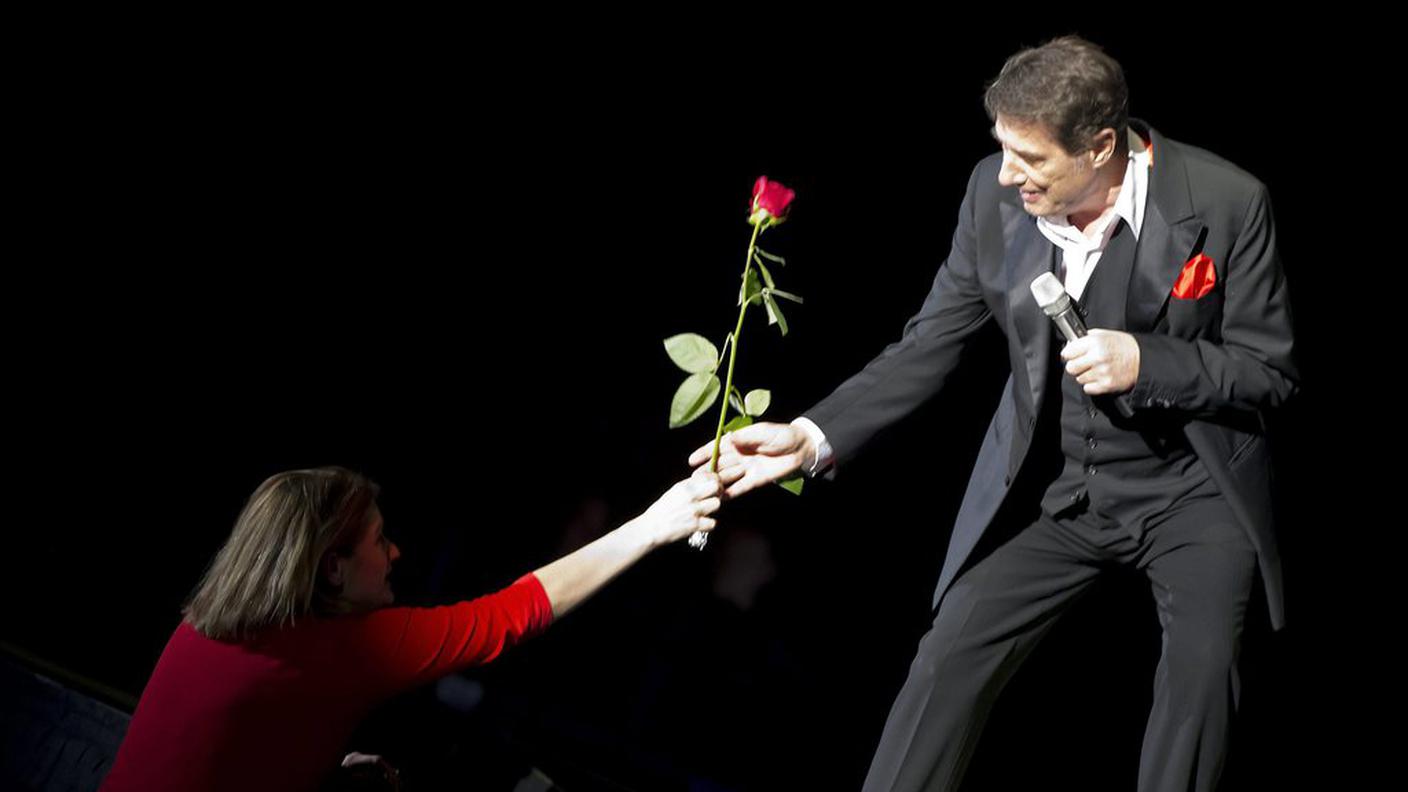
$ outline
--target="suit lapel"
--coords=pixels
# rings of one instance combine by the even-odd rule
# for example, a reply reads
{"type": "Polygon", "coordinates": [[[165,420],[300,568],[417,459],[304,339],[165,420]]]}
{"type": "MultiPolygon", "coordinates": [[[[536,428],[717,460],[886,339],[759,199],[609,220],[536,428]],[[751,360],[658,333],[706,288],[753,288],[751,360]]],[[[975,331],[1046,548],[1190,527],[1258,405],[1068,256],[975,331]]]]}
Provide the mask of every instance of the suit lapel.
{"type": "MultiPolygon", "coordinates": [[[[1144,123],[1132,119],[1131,123],[1154,143],[1154,160],[1144,218],[1126,293],[1126,331],[1134,333],[1151,331],[1155,326],[1184,263],[1197,252],[1203,241],[1205,228],[1193,212],[1185,163],[1174,146],[1144,123]]],[[[1053,328],[1030,292],[1030,283],[1041,273],[1051,271],[1053,245],[1037,230],[1035,220],[1019,205],[1015,190],[1005,191],[1000,203],[1010,325],[1018,334],[1026,365],[1026,384],[1035,413],[1040,410],[1049,364],[1049,355],[1053,328]]]]}
{"type": "Polygon", "coordinates": [[[1158,133],[1140,122],[1131,120],[1136,130],[1147,135],[1153,142],[1153,164],[1144,218],[1126,302],[1126,329],[1133,333],[1148,332],[1154,329],[1184,263],[1197,253],[1203,241],[1205,228],[1193,212],[1185,163],[1176,148],[1158,133]]]}
{"type": "Polygon", "coordinates": [[[1051,271],[1053,245],[1036,229],[1035,220],[1020,206],[1005,196],[1000,206],[1005,247],[1005,263],[1008,274],[1007,292],[1010,324],[1015,330],[1020,341],[1026,365],[1027,386],[1035,415],[1040,409],[1047,373],[1053,325],[1037,304],[1030,290],[1030,283],[1042,273],[1051,271]]]}

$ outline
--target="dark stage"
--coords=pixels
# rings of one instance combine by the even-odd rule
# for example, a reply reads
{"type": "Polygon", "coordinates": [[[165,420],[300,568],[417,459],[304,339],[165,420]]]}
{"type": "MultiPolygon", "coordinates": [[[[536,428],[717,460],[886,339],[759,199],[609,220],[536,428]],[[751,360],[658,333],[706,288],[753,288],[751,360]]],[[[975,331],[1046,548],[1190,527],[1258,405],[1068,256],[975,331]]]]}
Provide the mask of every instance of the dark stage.
{"type": "MultiPolygon", "coordinates": [[[[434,603],[489,592],[633,516],[687,471],[686,454],[712,436],[713,418],[667,430],[669,400],[680,377],[660,341],[688,330],[720,342],[733,325],[751,183],[763,173],[798,191],[790,221],[763,239],[789,263],[773,274],[806,304],[789,307],[785,339],[753,311],[743,333],[737,373],[744,389],[771,388],[770,419],[789,421],[896,339],[942,263],[972,165],[996,149],[980,102],[984,84],[1015,49],[1075,30],[1099,42],[1126,67],[1135,118],[1233,161],[1268,184],[1295,306],[1303,393],[1278,419],[1277,457],[1289,627],[1272,634],[1261,596],[1254,597],[1243,648],[1243,700],[1223,789],[1352,788],[1361,766],[1343,648],[1360,627],[1344,607],[1358,583],[1349,546],[1325,539],[1360,523],[1327,495],[1370,486],[1333,462],[1346,453],[1328,424],[1336,355],[1330,319],[1305,309],[1319,297],[1323,211],[1346,164],[1321,152],[1327,132],[1305,124],[1306,106],[1322,102],[1316,61],[1283,57],[1287,41],[1201,33],[1195,42],[1108,26],[1029,26],[1007,33],[936,34],[896,19],[888,33],[791,34],[727,46],[523,35],[511,58],[478,45],[307,41],[188,43],[156,58],[137,52],[67,83],[63,108],[79,125],[47,143],[56,171],[40,196],[64,217],[15,271],[10,289],[11,490],[0,641],[124,709],[138,696],[194,585],[253,487],[280,469],[339,464],[379,481],[387,530],[404,551],[394,578],[401,603],[434,603]]],[[[654,554],[538,639],[447,686],[402,697],[368,722],[358,748],[399,762],[410,789],[510,789],[535,767],[565,790],[857,790],[921,633],[962,489],[1007,370],[1001,338],[993,336],[948,392],[880,438],[832,482],[810,482],[800,499],[773,488],[726,506],[706,552],[675,546],[654,554]]],[[[1161,636],[1145,581],[1116,579],[1076,607],[1010,684],[988,726],[964,789],[1132,790],[1161,636]]]]}

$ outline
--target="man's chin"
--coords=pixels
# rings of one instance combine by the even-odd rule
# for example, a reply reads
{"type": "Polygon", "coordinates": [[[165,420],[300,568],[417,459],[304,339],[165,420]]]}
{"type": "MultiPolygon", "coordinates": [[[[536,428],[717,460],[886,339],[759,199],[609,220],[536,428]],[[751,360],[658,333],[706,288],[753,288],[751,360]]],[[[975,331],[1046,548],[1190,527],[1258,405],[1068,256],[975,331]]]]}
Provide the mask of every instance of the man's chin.
{"type": "Polygon", "coordinates": [[[1024,204],[1023,207],[1026,212],[1034,217],[1044,217],[1049,218],[1059,213],[1054,208],[1044,202],[1038,202],[1030,204],[1024,204]]]}

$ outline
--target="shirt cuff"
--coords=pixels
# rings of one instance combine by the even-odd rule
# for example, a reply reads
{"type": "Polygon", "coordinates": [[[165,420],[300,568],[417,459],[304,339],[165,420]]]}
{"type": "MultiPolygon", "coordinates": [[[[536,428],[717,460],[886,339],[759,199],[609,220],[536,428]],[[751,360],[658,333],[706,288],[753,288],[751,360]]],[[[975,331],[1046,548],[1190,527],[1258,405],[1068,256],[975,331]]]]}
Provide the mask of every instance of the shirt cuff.
{"type": "Polygon", "coordinates": [[[834,457],[833,451],[822,430],[812,421],[804,416],[792,420],[791,425],[803,431],[809,436],[816,451],[816,455],[810,466],[805,472],[811,478],[831,465],[834,457]]]}

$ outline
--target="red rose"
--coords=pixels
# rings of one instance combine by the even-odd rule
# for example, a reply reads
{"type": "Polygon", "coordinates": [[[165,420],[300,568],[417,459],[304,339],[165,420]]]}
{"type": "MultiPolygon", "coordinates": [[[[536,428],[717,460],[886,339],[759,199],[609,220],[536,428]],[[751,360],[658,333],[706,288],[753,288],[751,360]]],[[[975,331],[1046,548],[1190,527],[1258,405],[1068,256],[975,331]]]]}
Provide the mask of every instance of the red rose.
{"type": "Polygon", "coordinates": [[[789,207],[795,196],[795,192],[778,182],[768,180],[767,176],[760,176],[755,183],[751,208],[750,221],[755,224],[762,223],[774,224],[783,220],[789,207]]]}
{"type": "Polygon", "coordinates": [[[1211,291],[1217,282],[1213,259],[1205,254],[1200,253],[1184,264],[1172,290],[1172,297],[1180,299],[1200,299],[1211,291]]]}

